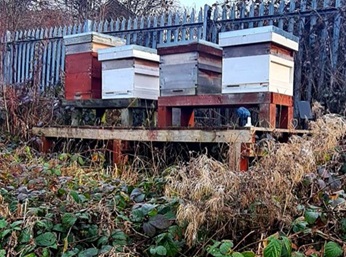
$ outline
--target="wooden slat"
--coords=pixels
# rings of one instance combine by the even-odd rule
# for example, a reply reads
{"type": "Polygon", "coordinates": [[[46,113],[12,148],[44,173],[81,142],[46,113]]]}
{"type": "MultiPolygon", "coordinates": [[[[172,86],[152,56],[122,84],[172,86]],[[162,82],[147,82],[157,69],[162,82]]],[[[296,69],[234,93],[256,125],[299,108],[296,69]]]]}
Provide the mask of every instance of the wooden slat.
{"type": "MultiPolygon", "coordinates": [[[[281,0],[279,6],[278,14],[281,16],[283,16],[284,12],[285,4],[285,0],[281,0]]],[[[281,29],[283,29],[284,23],[284,18],[282,17],[279,19],[278,26],[281,29]]]]}
{"type": "MultiPolygon", "coordinates": [[[[195,22],[195,9],[192,9],[190,16],[190,24],[196,23],[195,22]]],[[[189,30],[189,38],[190,40],[194,39],[195,34],[194,33],[194,27],[191,26],[189,30]]]]}
{"type": "MultiPolygon", "coordinates": [[[[335,68],[336,70],[338,60],[339,52],[338,53],[339,47],[340,32],[341,28],[342,18],[341,12],[334,17],[334,20],[333,35],[332,44],[332,69],[335,73],[335,68]]],[[[341,0],[336,0],[335,3],[335,7],[337,8],[341,7],[341,0]]]]}
{"type": "Polygon", "coordinates": [[[245,143],[253,141],[253,133],[250,129],[242,130],[222,130],[208,131],[191,129],[187,130],[163,130],[123,129],[118,129],[114,128],[108,129],[84,128],[68,127],[54,127],[42,128],[34,127],[32,131],[37,135],[44,135],[45,137],[62,138],[77,138],[84,139],[115,140],[138,141],[167,142],[189,142],[212,143],[229,143],[238,142],[245,143]]]}
{"type": "MultiPolygon", "coordinates": [[[[197,37],[198,39],[202,39],[203,28],[200,26],[198,27],[197,28],[197,37]]],[[[198,22],[201,23],[203,22],[203,12],[202,7],[199,11],[198,18],[198,22]]]]}
{"type": "MultiPolygon", "coordinates": [[[[315,31],[315,26],[317,22],[317,17],[316,15],[312,15],[314,16],[310,17],[310,25],[309,42],[309,46],[308,50],[312,52],[315,48],[315,44],[317,35],[317,31],[315,31]]],[[[306,98],[309,102],[311,100],[312,86],[314,82],[313,77],[313,72],[314,71],[310,70],[308,76],[308,83],[306,93],[306,98]]],[[[311,5],[312,10],[316,10],[317,8],[317,0],[312,0],[311,5]]],[[[313,57],[312,53],[310,53],[309,58],[313,57]]],[[[323,51],[323,49],[320,50],[323,51]]],[[[311,59],[310,62],[312,61],[311,59]]]]}
{"type": "MultiPolygon", "coordinates": [[[[158,39],[157,36],[158,34],[156,29],[153,33],[152,42],[152,48],[156,49],[157,45],[157,43],[158,39]]],[[[153,28],[157,28],[158,26],[158,20],[156,15],[153,20],[153,28]]]]}
{"type": "MultiPolygon", "coordinates": [[[[289,31],[292,35],[294,28],[295,20],[294,18],[290,18],[289,20],[288,29],[288,33],[289,31]]],[[[290,13],[294,12],[295,8],[295,0],[290,0],[290,10],[289,8],[290,13]]]]}

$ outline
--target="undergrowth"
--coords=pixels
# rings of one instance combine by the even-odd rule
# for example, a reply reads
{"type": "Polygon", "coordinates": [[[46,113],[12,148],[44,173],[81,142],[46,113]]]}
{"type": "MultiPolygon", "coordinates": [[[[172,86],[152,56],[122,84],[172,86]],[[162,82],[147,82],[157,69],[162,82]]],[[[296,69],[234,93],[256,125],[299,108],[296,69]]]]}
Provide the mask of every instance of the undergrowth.
{"type": "Polygon", "coordinates": [[[263,256],[267,257],[312,256],[338,257],[344,255],[346,238],[346,200],[345,185],[346,163],[346,123],[344,118],[334,115],[326,115],[311,123],[311,134],[303,136],[291,136],[287,143],[277,143],[269,137],[262,152],[263,156],[246,172],[233,171],[224,163],[204,154],[192,155],[189,161],[183,162],[178,157],[174,166],[165,165],[165,159],[158,149],[147,146],[153,157],[141,158],[139,154],[133,157],[133,162],[119,167],[106,167],[105,162],[105,149],[100,148],[79,152],[70,147],[64,147],[62,152],[45,156],[35,150],[30,130],[32,126],[41,126],[62,122],[64,116],[59,101],[53,101],[55,94],[41,98],[36,95],[36,89],[28,87],[25,92],[15,88],[6,88],[2,93],[2,132],[0,140],[0,256],[81,256],[189,256],[244,257],[263,256]]]}

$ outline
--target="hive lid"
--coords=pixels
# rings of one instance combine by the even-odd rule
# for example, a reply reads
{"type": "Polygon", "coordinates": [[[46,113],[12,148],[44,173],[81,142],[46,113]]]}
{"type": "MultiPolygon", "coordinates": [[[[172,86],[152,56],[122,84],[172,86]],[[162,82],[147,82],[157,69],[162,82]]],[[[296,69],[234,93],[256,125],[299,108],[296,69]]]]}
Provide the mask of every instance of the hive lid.
{"type": "Polygon", "coordinates": [[[272,42],[293,50],[298,52],[298,46],[299,38],[277,27],[270,25],[272,26],[266,26],[262,27],[239,30],[219,33],[219,45],[222,47],[241,45],[268,42],[272,42]]]}
{"type": "Polygon", "coordinates": [[[158,44],[157,48],[158,50],[158,54],[161,55],[175,54],[191,52],[197,51],[200,52],[204,52],[209,54],[218,56],[222,57],[222,49],[219,45],[200,39],[194,39],[192,40],[182,41],[176,42],[172,42],[168,43],[158,44]]]}
{"type": "Polygon", "coordinates": [[[157,50],[152,48],[140,46],[138,45],[126,45],[122,46],[114,47],[103,49],[98,50],[98,60],[101,61],[112,60],[128,58],[138,58],[152,61],[159,62],[159,57],[157,54],[157,50]]]}
{"type": "Polygon", "coordinates": [[[109,46],[117,46],[126,44],[125,40],[120,38],[95,32],[84,32],[86,33],[81,33],[77,34],[69,35],[64,36],[64,42],[66,46],[88,43],[97,43],[109,46]]]}

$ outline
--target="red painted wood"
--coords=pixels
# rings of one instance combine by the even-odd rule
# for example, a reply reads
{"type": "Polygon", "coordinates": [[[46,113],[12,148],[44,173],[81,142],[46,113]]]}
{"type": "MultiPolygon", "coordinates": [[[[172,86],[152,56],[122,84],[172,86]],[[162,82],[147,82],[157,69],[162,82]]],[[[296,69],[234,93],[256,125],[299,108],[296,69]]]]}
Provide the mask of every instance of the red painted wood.
{"type": "Polygon", "coordinates": [[[239,167],[240,171],[248,171],[249,165],[249,158],[248,158],[246,153],[249,151],[248,148],[247,144],[246,143],[242,143],[244,144],[241,144],[241,153],[239,163],[239,167]]]}
{"type": "Polygon", "coordinates": [[[127,160],[127,156],[123,154],[123,151],[126,150],[127,146],[127,142],[125,142],[121,140],[112,140],[108,143],[110,143],[109,148],[112,154],[112,159],[113,163],[119,166],[121,166],[125,164],[127,160]]]}
{"type": "Polygon", "coordinates": [[[181,111],[181,127],[194,127],[195,123],[194,110],[193,108],[182,108],[181,111]]]}
{"type": "Polygon", "coordinates": [[[84,73],[79,73],[71,74],[67,73],[65,76],[65,99],[70,100],[83,99],[81,100],[90,99],[97,99],[101,98],[101,78],[92,77],[88,71],[84,73]]]}
{"type": "Polygon", "coordinates": [[[163,106],[159,106],[158,109],[158,127],[161,128],[171,127],[172,125],[172,108],[170,107],[163,106]]]}
{"type": "Polygon", "coordinates": [[[44,136],[41,137],[42,144],[40,146],[40,152],[45,153],[49,153],[51,151],[53,143],[52,139],[50,139],[44,136]]]}
{"type": "Polygon", "coordinates": [[[293,106],[293,98],[292,96],[276,93],[271,92],[271,103],[274,103],[278,105],[289,106],[293,106]]]}
{"type": "Polygon", "coordinates": [[[276,104],[261,104],[260,107],[259,114],[259,118],[260,126],[263,127],[275,128],[276,126],[276,104]]]}
{"type": "Polygon", "coordinates": [[[294,113],[293,112],[293,107],[289,107],[283,106],[281,107],[281,111],[279,115],[279,119],[280,123],[279,122],[279,127],[282,128],[292,129],[293,124],[292,123],[294,113]]]}
{"type": "Polygon", "coordinates": [[[97,59],[97,53],[92,53],[83,53],[67,55],[65,61],[66,65],[65,74],[65,98],[68,100],[83,99],[97,99],[101,98],[101,89],[102,85],[101,78],[101,63],[97,59]]]}

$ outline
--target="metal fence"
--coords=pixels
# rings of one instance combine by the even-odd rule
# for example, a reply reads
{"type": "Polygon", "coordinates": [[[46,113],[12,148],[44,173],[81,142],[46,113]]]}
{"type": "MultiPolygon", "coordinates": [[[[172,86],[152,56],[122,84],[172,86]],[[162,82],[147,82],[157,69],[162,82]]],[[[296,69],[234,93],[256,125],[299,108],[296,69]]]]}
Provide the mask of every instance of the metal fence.
{"type": "Polygon", "coordinates": [[[218,43],[218,33],[221,32],[270,25],[274,25],[300,37],[300,51],[295,57],[295,94],[296,100],[304,99],[309,100],[314,97],[323,95],[328,88],[338,92],[344,91],[344,83],[346,76],[346,55],[345,42],[346,36],[345,15],[346,5],[340,0],[283,0],[277,3],[273,1],[251,2],[247,4],[243,1],[232,6],[216,7],[205,6],[203,10],[179,13],[166,13],[159,16],[141,17],[126,20],[94,21],[89,20],[82,24],[76,24],[63,27],[41,28],[24,31],[8,32],[0,38],[0,82],[7,84],[15,84],[32,83],[39,84],[42,89],[61,83],[63,78],[65,51],[62,36],[89,31],[95,31],[112,35],[126,39],[127,44],[136,44],[156,48],[157,44],[161,44],[198,38],[218,43]]]}

